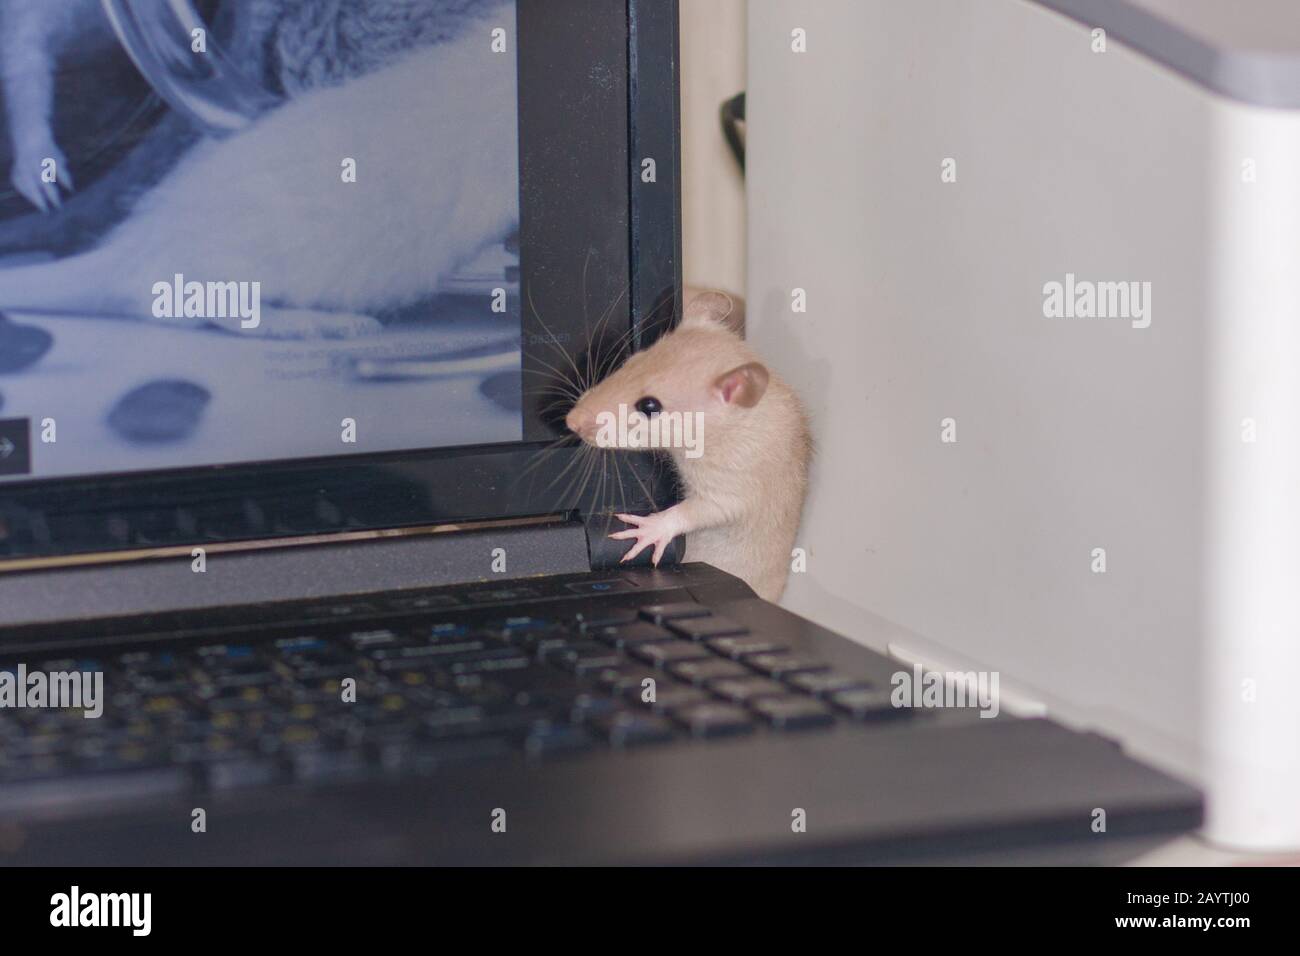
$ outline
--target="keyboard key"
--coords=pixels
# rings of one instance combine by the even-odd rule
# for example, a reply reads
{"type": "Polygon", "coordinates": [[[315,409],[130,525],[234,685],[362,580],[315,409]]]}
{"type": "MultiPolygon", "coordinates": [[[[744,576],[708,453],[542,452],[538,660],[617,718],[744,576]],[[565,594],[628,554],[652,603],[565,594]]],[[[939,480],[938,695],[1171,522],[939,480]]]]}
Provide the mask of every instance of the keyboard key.
{"type": "Polygon", "coordinates": [[[534,656],[540,661],[554,663],[572,652],[583,653],[618,654],[607,645],[591,640],[566,636],[562,641],[551,641],[539,644],[534,651],[534,656]]]}
{"type": "Polygon", "coordinates": [[[642,607],[640,613],[642,617],[656,624],[663,624],[667,622],[681,619],[707,616],[711,614],[710,608],[693,601],[657,604],[642,607]]]}
{"type": "Polygon", "coordinates": [[[208,787],[215,790],[223,790],[244,787],[269,785],[282,780],[285,770],[285,765],[275,760],[250,757],[216,760],[209,761],[202,766],[203,777],[208,787]]]}
{"type": "Polygon", "coordinates": [[[373,614],[377,609],[374,605],[364,602],[353,602],[328,605],[312,609],[310,613],[312,617],[337,618],[347,618],[373,614]]]}
{"type": "Polygon", "coordinates": [[[453,736],[463,736],[477,732],[485,732],[487,725],[486,715],[482,707],[475,705],[470,706],[450,707],[434,711],[424,717],[425,734],[434,738],[443,738],[453,736]]]}
{"type": "Polygon", "coordinates": [[[125,669],[128,677],[137,682],[151,680],[168,680],[176,677],[178,670],[178,661],[171,652],[131,652],[120,656],[119,662],[125,669]]]}
{"type": "Polygon", "coordinates": [[[868,681],[828,671],[820,672],[812,671],[810,672],[797,672],[787,677],[786,681],[790,686],[806,693],[821,697],[842,691],[871,688],[872,684],[868,681]]]}
{"type": "Polygon", "coordinates": [[[290,772],[296,781],[317,782],[355,779],[368,775],[371,768],[365,754],[359,751],[349,750],[305,749],[293,753],[289,761],[290,772]]]}
{"type": "Polygon", "coordinates": [[[551,756],[556,754],[577,752],[592,747],[596,741],[588,731],[583,728],[557,724],[543,726],[535,729],[524,741],[524,750],[531,757],[551,756]]]}
{"type": "Polygon", "coordinates": [[[512,588],[503,588],[479,590],[467,593],[463,595],[465,601],[472,604],[516,602],[540,596],[535,589],[526,587],[514,587],[512,588]]]}
{"type": "Polygon", "coordinates": [[[825,663],[806,657],[785,653],[766,653],[745,657],[745,665],[774,678],[779,678],[801,672],[822,671],[830,669],[825,663]]]}
{"type": "Polygon", "coordinates": [[[696,686],[703,686],[715,680],[750,676],[752,672],[742,664],[733,661],[711,658],[672,664],[669,669],[675,676],[696,686]]]}
{"type": "Polygon", "coordinates": [[[461,602],[456,597],[446,594],[435,594],[431,595],[399,596],[388,599],[385,603],[388,607],[394,610],[430,610],[450,608],[460,606],[461,602]]]}
{"type": "Polygon", "coordinates": [[[514,734],[525,735],[541,727],[556,721],[551,707],[542,706],[535,702],[526,707],[519,706],[516,702],[503,700],[485,704],[487,712],[487,731],[494,734],[514,734]]]}
{"type": "Polygon", "coordinates": [[[212,674],[208,675],[210,685],[215,689],[224,690],[247,687],[263,687],[279,684],[281,680],[280,674],[271,668],[266,668],[254,671],[230,674],[212,674]]]}
{"type": "Polygon", "coordinates": [[[631,648],[630,653],[636,658],[659,667],[665,667],[669,664],[684,661],[711,658],[710,652],[700,646],[691,642],[679,640],[671,640],[663,642],[650,642],[638,644],[631,648]]]}
{"type": "MultiPolygon", "coordinates": [[[[708,694],[701,690],[691,687],[679,686],[656,689],[655,700],[649,704],[654,710],[670,713],[682,708],[708,702],[709,698],[708,694]]],[[[641,699],[639,689],[635,689],[631,694],[637,701],[641,699]]]]}
{"type": "Polygon", "coordinates": [[[369,691],[369,685],[353,674],[346,674],[340,677],[309,678],[299,674],[299,680],[290,692],[296,702],[339,704],[342,700],[342,680],[353,676],[357,681],[356,691],[359,698],[363,698],[369,691]]]}
{"type": "Polygon", "coordinates": [[[200,647],[195,652],[197,656],[206,661],[210,659],[217,660],[235,660],[243,658],[252,658],[256,656],[252,647],[247,645],[234,645],[218,644],[200,647]]]}
{"type": "Polygon", "coordinates": [[[470,638],[449,640],[403,647],[378,649],[369,656],[376,661],[407,660],[440,658],[462,654],[468,652],[485,650],[488,646],[484,641],[470,638]]]}
{"type": "Polygon", "coordinates": [[[712,640],[706,642],[708,647],[715,652],[731,659],[738,660],[750,655],[780,652],[787,650],[787,645],[763,638],[747,636],[725,637],[712,640]]]}
{"type": "Polygon", "coordinates": [[[0,812],[8,813],[20,808],[33,807],[46,810],[59,806],[81,806],[95,802],[132,802],[183,792],[191,787],[192,779],[188,771],[180,765],[112,773],[62,775],[46,779],[32,779],[22,782],[7,782],[0,789],[0,812]]]}
{"type": "MultiPolygon", "coordinates": [[[[219,732],[197,721],[192,725],[184,729],[178,735],[182,741],[172,748],[171,754],[177,761],[190,762],[231,757],[239,751],[239,741],[235,735],[219,732]]],[[[101,741],[86,741],[84,746],[86,750],[94,749],[98,753],[101,749],[95,746],[101,741]]]]}
{"type": "Polygon", "coordinates": [[[336,644],[311,635],[301,635],[293,637],[278,639],[272,642],[271,647],[280,654],[287,657],[307,657],[317,653],[324,652],[336,655],[340,653],[347,653],[345,649],[336,644]]]}
{"type": "Polygon", "coordinates": [[[25,735],[19,735],[7,746],[8,754],[19,757],[34,757],[69,753],[73,748],[75,740],[71,735],[51,727],[48,731],[38,732],[30,732],[25,735]]]}
{"type": "Polygon", "coordinates": [[[601,716],[592,721],[592,726],[616,747],[622,747],[667,741],[673,738],[672,726],[665,718],[651,714],[625,711],[601,716]]]}
{"type": "Polygon", "coordinates": [[[673,719],[687,728],[693,736],[706,738],[750,733],[754,728],[753,721],[744,709],[732,705],[715,703],[704,703],[674,711],[673,719]]]}
{"type": "Polygon", "coordinates": [[[328,664],[320,664],[309,662],[285,662],[288,669],[282,669],[281,673],[286,675],[298,683],[317,683],[332,679],[339,679],[356,675],[361,665],[354,656],[341,656],[336,662],[328,664]]]}
{"type": "Polygon", "coordinates": [[[549,655],[546,660],[572,673],[581,674],[621,665],[626,659],[622,653],[603,644],[592,642],[576,644],[549,655]]]}
{"type": "Polygon", "coordinates": [[[613,693],[621,694],[632,688],[641,689],[644,680],[655,677],[653,671],[649,668],[629,662],[621,666],[603,669],[595,675],[597,681],[600,686],[613,693]]]}
{"type": "Polygon", "coordinates": [[[446,644],[437,644],[377,651],[373,656],[381,673],[392,673],[407,669],[446,668],[458,662],[471,661],[481,661],[495,658],[518,657],[520,653],[511,647],[487,647],[482,641],[465,640],[446,644]]]}
{"type": "Polygon", "coordinates": [[[541,657],[554,650],[566,647],[574,640],[574,636],[560,627],[539,629],[520,629],[504,632],[505,639],[522,651],[541,657]]]}
{"type": "Polygon", "coordinates": [[[290,753],[298,750],[318,748],[329,741],[320,724],[294,723],[285,726],[277,731],[264,736],[261,741],[264,750],[269,753],[290,753]]]}
{"type": "Polygon", "coordinates": [[[830,709],[819,701],[803,697],[770,697],[754,701],[751,706],[754,711],[766,719],[778,730],[807,729],[826,726],[834,723],[834,718],[830,709]]]}
{"type": "Polygon", "coordinates": [[[73,765],[71,756],[51,753],[36,753],[18,754],[10,752],[3,755],[4,759],[0,763],[0,781],[4,781],[4,786],[0,788],[0,799],[10,784],[21,781],[35,781],[64,776],[72,771],[73,765]]]}
{"type": "Polygon", "coordinates": [[[650,642],[667,641],[675,640],[673,635],[668,631],[647,622],[639,621],[628,625],[603,628],[596,632],[597,638],[621,650],[627,650],[634,646],[650,642]]]}
{"type": "Polygon", "coordinates": [[[79,763],[81,769],[93,771],[116,772],[166,766],[171,763],[169,751],[160,743],[129,742],[115,748],[105,749],[96,755],[83,758],[79,763]]]}
{"type": "Polygon", "coordinates": [[[569,712],[574,722],[587,722],[598,716],[602,716],[624,708],[620,700],[612,696],[600,693],[588,692],[583,692],[574,697],[569,704],[569,712]]]}
{"type": "Polygon", "coordinates": [[[228,646],[219,651],[208,648],[199,650],[199,675],[212,680],[234,678],[245,675],[264,675],[269,672],[270,664],[246,646],[228,646]]]}
{"type": "Polygon", "coordinates": [[[376,762],[386,771],[396,774],[427,774],[455,766],[502,758],[514,753],[514,745],[507,737],[480,736],[470,738],[427,741],[406,738],[374,745],[371,749],[376,762]]]}
{"type": "Polygon", "coordinates": [[[448,664],[447,671],[458,677],[473,675],[496,675],[505,672],[527,671],[532,667],[531,659],[519,653],[510,653],[509,649],[495,648],[456,659],[448,664]]]}
{"type": "Polygon", "coordinates": [[[854,717],[860,719],[877,719],[907,716],[912,713],[911,708],[905,707],[895,708],[892,703],[890,690],[860,689],[833,693],[829,699],[834,706],[848,712],[854,717]]]}
{"type": "Polygon", "coordinates": [[[698,641],[708,640],[725,636],[747,634],[749,629],[743,625],[722,616],[709,616],[672,620],[667,623],[669,629],[681,636],[698,641]]]}
{"type": "Polygon", "coordinates": [[[573,617],[580,629],[586,631],[608,626],[629,624],[639,619],[637,609],[631,607],[597,606],[580,612],[573,617]]]}
{"type": "Polygon", "coordinates": [[[398,640],[397,635],[392,631],[386,628],[357,631],[348,636],[353,646],[362,649],[395,644],[398,640]]]}
{"type": "Polygon", "coordinates": [[[453,641],[467,635],[469,630],[467,625],[458,621],[447,621],[434,624],[424,629],[417,627],[416,631],[417,635],[423,630],[427,630],[428,637],[434,641],[453,641]]]}
{"type": "Polygon", "coordinates": [[[224,686],[205,686],[200,692],[200,698],[210,713],[245,711],[264,709],[283,697],[288,691],[280,686],[256,685],[246,686],[233,684],[224,686]]]}
{"type": "Polygon", "coordinates": [[[188,710],[186,703],[177,695],[157,695],[142,698],[139,705],[140,713],[146,717],[155,718],[175,718],[184,715],[188,710]]]}
{"type": "Polygon", "coordinates": [[[744,704],[762,697],[782,696],[787,694],[787,689],[780,683],[764,677],[751,676],[713,681],[708,688],[715,694],[733,703],[744,704]]]}
{"type": "Polygon", "coordinates": [[[505,619],[489,626],[488,630],[499,634],[508,639],[527,632],[556,629],[560,626],[555,620],[527,615],[517,615],[505,619]]]}
{"type": "Polygon", "coordinates": [[[574,677],[555,668],[534,666],[526,670],[494,673],[457,682],[468,688],[467,697],[475,697],[496,694],[499,700],[513,700],[521,706],[527,705],[530,701],[558,701],[562,703],[585,688],[576,681],[574,677]]]}
{"type": "Polygon", "coordinates": [[[636,704],[648,706],[652,703],[651,698],[665,692],[668,688],[682,686],[665,674],[652,671],[635,684],[627,686],[622,692],[622,696],[636,704]]]}

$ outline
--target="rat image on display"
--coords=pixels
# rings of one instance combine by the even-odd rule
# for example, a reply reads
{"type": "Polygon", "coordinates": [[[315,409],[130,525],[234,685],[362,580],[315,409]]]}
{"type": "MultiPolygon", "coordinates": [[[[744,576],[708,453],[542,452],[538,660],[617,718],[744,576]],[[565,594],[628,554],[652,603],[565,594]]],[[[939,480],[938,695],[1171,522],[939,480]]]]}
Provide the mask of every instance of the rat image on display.
{"type": "Polygon", "coordinates": [[[515,5],[509,0],[0,0],[0,382],[7,418],[49,419],[76,441],[41,441],[34,473],[87,474],[104,465],[157,468],[228,461],[254,433],[268,446],[310,457],[324,450],[309,435],[335,449],[343,420],[364,421],[358,451],[520,438],[519,96],[515,5]]]}
{"type": "MultiPolygon", "coordinates": [[[[683,501],[648,517],[621,513],[617,517],[630,527],[610,537],[631,542],[625,562],[650,547],[656,566],[674,537],[686,535],[685,560],[707,562],[743,579],[763,598],[775,602],[784,591],[806,491],[812,443],[806,412],[793,389],[765,365],[739,335],[739,320],[730,298],[719,292],[704,292],[690,297],[680,324],[650,347],[629,357],[621,367],[582,394],[566,417],[567,428],[591,446],[606,447],[610,430],[600,426],[634,411],[647,419],[669,415],[692,416],[697,424],[698,448],[675,447],[672,429],[662,429],[655,447],[669,453],[683,486],[683,501]]],[[[615,447],[643,447],[621,443],[615,447]]]]}
{"type": "MultiPolygon", "coordinates": [[[[138,319],[273,338],[353,337],[382,331],[375,314],[433,295],[455,268],[512,233],[519,225],[516,191],[483,186],[518,181],[516,118],[498,104],[514,102],[517,73],[506,58],[493,59],[485,38],[510,10],[501,0],[367,0],[350,4],[259,0],[232,8],[257,24],[246,29],[274,52],[274,83],[285,100],[231,136],[203,138],[132,204],[130,215],[93,247],[59,260],[0,266],[0,310],[138,319]],[[157,315],[155,283],[179,274],[202,283],[257,280],[266,321],[250,325],[228,316],[157,315]],[[340,161],[352,157],[363,171],[343,189],[340,161]],[[418,118],[393,105],[409,102],[412,90],[426,91],[418,118]],[[468,74],[479,78],[470,97],[457,81],[468,74]]],[[[112,36],[95,0],[46,5],[0,0],[0,73],[14,163],[10,176],[28,203],[48,213],[73,189],[72,173],[51,129],[53,74],[59,52],[91,36],[111,44],[112,36]],[[56,161],[57,182],[43,182],[39,176],[46,158],[56,161]]]]}

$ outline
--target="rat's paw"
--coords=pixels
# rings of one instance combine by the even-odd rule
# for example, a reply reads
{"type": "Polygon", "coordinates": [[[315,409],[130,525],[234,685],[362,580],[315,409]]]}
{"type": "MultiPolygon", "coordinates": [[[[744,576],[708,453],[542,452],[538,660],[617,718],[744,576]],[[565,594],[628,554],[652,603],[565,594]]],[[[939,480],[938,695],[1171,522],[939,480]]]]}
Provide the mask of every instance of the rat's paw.
{"type": "Polygon", "coordinates": [[[71,192],[74,187],[66,159],[60,149],[51,141],[46,143],[42,149],[26,150],[15,158],[10,175],[10,180],[15,189],[40,211],[47,212],[62,205],[61,189],[71,192]],[[47,182],[44,177],[47,159],[53,161],[54,182],[47,182]]]}
{"type": "Polygon", "coordinates": [[[648,547],[653,546],[652,563],[657,567],[672,539],[684,531],[676,517],[670,510],[647,516],[625,514],[615,515],[620,520],[635,527],[608,535],[613,540],[635,539],[636,542],[620,561],[626,562],[634,558],[648,547]]]}

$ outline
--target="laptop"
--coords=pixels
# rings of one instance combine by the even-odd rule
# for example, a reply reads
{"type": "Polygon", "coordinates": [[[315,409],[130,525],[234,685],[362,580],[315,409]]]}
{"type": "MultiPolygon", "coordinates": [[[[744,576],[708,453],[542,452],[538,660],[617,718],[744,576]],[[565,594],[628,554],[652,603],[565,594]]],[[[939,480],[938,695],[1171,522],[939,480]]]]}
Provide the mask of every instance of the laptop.
{"type": "Polygon", "coordinates": [[[295,44],[306,24],[241,22],[238,5],[212,3],[133,20],[115,3],[62,69],[109,108],[51,130],[73,174],[6,195],[0,230],[0,764],[0,861],[10,865],[699,864],[1114,860],[1201,822],[1201,797],[1192,787],[1130,759],[1112,740],[1011,713],[980,693],[953,707],[948,683],[927,707],[919,671],[862,647],[878,621],[842,637],[756,597],[745,583],[672,548],[657,568],[608,538],[616,513],[659,511],[678,493],[669,467],[646,453],[581,459],[559,423],[576,382],[652,341],[681,316],[676,4],[635,0],[520,0],[451,12],[431,1],[396,40],[327,54],[295,44]],[[173,65],[202,23],[219,66],[199,79],[173,65]],[[180,208],[214,215],[169,239],[167,214],[180,208]],[[130,260],[113,258],[125,236],[135,243],[130,260]],[[149,294],[153,307],[135,315],[132,296],[149,294]]]}

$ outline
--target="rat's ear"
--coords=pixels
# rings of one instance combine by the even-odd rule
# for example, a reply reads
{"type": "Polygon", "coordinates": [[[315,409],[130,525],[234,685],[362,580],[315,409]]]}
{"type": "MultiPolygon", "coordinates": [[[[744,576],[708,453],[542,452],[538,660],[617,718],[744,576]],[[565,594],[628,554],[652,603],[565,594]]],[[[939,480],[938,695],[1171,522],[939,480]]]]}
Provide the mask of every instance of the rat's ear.
{"type": "Polygon", "coordinates": [[[765,366],[757,362],[750,362],[726,372],[715,381],[714,390],[724,404],[732,404],[747,408],[756,405],[763,396],[769,384],[769,373],[765,366]]]}
{"type": "Polygon", "coordinates": [[[737,334],[743,334],[744,309],[728,295],[717,290],[699,291],[693,288],[684,289],[685,306],[681,325],[704,325],[715,324],[720,325],[737,334]]]}

